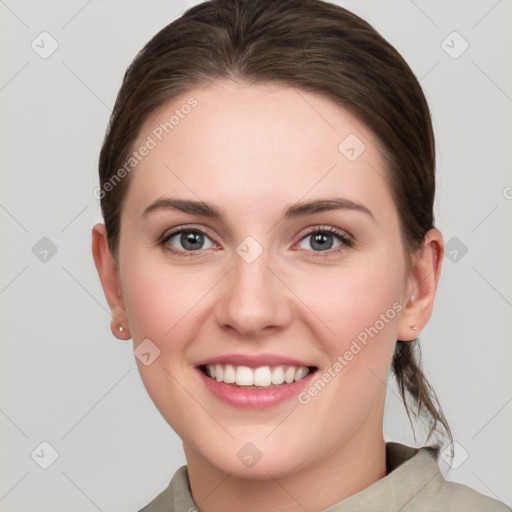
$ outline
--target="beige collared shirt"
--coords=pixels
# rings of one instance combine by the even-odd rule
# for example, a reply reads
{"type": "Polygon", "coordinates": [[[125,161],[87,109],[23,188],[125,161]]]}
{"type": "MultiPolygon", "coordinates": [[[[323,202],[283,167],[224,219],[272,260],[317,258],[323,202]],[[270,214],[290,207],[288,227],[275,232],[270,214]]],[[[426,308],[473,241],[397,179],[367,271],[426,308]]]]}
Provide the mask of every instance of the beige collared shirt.
{"type": "MultiPolygon", "coordinates": [[[[490,512],[511,512],[510,508],[498,501],[483,495],[466,486],[445,480],[430,449],[426,447],[419,449],[409,447],[398,443],[388,442],[386,448],[387,475],[359,492],[330,507],[324,512],[421,512],[425,511],[490,512]]],[[[139,512],[196,512],[198,509],[192,498],[187,470],[187,466],[183,466],[175,474],[167,488],[139,512]]]]}

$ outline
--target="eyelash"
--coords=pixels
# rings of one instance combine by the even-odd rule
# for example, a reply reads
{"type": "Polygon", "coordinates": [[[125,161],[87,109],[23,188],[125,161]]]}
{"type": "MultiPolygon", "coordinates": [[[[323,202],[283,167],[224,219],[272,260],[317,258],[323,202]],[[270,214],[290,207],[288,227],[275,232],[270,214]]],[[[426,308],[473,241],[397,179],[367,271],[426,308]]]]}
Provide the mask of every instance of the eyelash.
{"type": "MultiPolygon", "coordinates": [[[[196,257],[200,254],[204,255],[204,252],[212,249],[203,249],[195,251],[190,251],[178,250],[174,249],[169,246],[166,246],[167,242],[173,237],[179,234],[184,233],[188,233],[192,232],[201,234],[207,238],[212,239],[212,237],[208,235],[208,233],[202,229],[192,226],[184,226],[171,231],[164,234],[158,242],[158,246],[159,245],[163,247],[174,255],[181,257],[196,257]]],[[[212,241],[215,245],[219,245],[217,243],[212,241]]]]}
{"type": "MultiPolygon", "coordinates": [[[[340,246],[336,248],[323,251],[309,251],[312,257],[325,257],[339,252],[346,249],[354,247],[354,240],[344,232],[337,229],[331,226],[319,226],[312,229],[304,234],[296,243],[300,243],[308,237],[317,234],[331,234],[341,242],[340,246]]],[[[203,249],[195,251],[189,251],[177,250],[166,246],[167,242],[173,237],[179,234],[193,232],[201,234],[206,237],[210,238],[215,245],[218,245],[206,231],[197,227],[192,226],[188,227],[181,227],[166,233],[158,240],[158,245],[163,247],[174,255],[181,257],[197,257],[198,253],[203,253],[212,249],[203,249]]]]}
{"type": "Polygon", "coordinates": [[[327,257],[345,250],[354,246],[354,239],[345,233],[345,232],[331,226],[318,226],[320,227],[315,227],[308,231],[301,237],[297,243],[299,243],[312,235],[319,234],[328,234],[332,235],[340,241],[341,245],[336,248],[323,251],[309,251],[311,257],[327,257]]]}

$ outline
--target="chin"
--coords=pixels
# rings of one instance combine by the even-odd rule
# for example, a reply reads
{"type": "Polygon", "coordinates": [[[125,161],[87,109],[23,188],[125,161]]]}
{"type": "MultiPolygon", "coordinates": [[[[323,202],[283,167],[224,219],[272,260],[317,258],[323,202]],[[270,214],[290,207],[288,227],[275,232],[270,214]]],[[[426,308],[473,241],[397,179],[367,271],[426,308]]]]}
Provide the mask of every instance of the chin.
{"type": "MultiPolygon", "coordinates": [[[[255,441],[250,441],[251,436],[237,436],[215,446],[211,443],[203,447],[204,441],[199,444],[197,451],[201,458],[205,459],[209,465],[216,467],[220,471],[235,477],[247,479],[260,479],[281,478],[297,472],[305,463],[304,442],[297,443],[293,442],[285,444],[283,440],[277,438],[271,442],[265,438],[269,430],[265,429],[266,434],[252,437],[255,441]]],[[[306,443],[311,447],[315,443],[306,443]]]]}

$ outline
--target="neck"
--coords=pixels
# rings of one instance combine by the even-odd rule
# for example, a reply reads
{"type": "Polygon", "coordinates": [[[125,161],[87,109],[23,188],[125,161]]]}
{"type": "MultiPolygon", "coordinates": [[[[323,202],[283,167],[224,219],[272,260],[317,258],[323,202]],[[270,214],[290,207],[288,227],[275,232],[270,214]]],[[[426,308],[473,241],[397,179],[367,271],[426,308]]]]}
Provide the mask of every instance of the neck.
{"type": "Polygon", "coordinates": [[[382,430],[370,434],[363,427],[344,446],[316,465],[306,467],[292,474],[278,479],[271,477],[271,470],[268,479],[248,479],[224,472],[207,461],[199,454],[184,446],[193,498],[200,512],[223,512],[230,509],[245,512],[270,509],[281,512],[302,512],[306,510],[313,512],[320,512],[363,489],[382,478],[386,475],[386,465],[385,442],[382,436],[382,430]]]}

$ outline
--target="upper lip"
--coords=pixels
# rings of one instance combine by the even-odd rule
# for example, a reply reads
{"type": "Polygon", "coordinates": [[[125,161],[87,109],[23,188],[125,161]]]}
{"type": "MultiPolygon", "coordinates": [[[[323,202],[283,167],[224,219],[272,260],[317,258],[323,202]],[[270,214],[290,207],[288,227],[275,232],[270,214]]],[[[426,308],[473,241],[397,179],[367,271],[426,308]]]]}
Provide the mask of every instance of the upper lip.
{"type": "Polygon", "coordinates": [[[312,367],[313,365],[297,359],[275,354],[263,354],[255,356],[242,354],[227,354],[213,357],[198,362],[196,366],[202,366],[220,364],[230,364],[236,366],[246,366],[251,368],[255,368],[265,366],[275,366],[284,365],[295,366],[312,367]]]}

